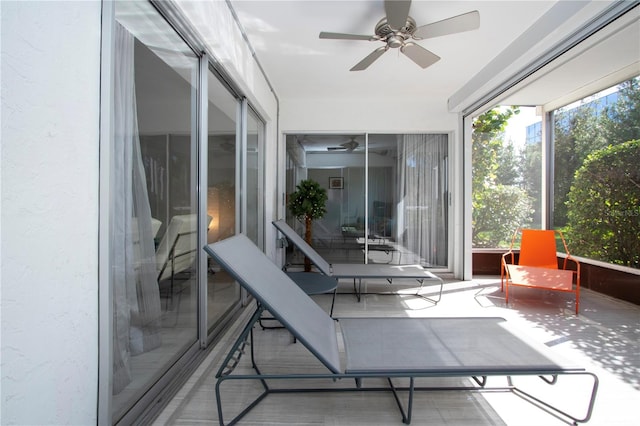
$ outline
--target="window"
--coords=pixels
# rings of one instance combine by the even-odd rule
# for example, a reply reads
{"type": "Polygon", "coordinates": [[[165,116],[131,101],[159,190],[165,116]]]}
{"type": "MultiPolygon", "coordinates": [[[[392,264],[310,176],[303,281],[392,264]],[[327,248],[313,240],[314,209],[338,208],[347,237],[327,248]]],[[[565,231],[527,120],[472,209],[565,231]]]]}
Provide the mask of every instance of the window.
{"type": "Polygon", "coordinates": [[[474,119],[472,141],[472,194],[473,204],[472,221],[473,225],[472,240],[474,248],[494,248],[509,247],[514,231],[519,227],[529,227],[540,228],[542,223],[542,148],[541,117],[537,116],[535,107],[500,106],[483,113],[474,119]]]}
{"type": "Polygon", "coordinates": [[[541,119],[532,107],[497,107],[475,118],[472,140],[473,186],[473,248],[489,247],[493,248],[508,247],[512,233],[518,227],[542,227],[545,202],[550,206],[550,221],[553,228],[563,230],[571,254],[635,268],[640,266],[640,153],[640,78],[636,77],[550,112],[549,116],[553,131],[549,154],[552,167],[548,174],[550,201],[542,200],[542,176],[547,171],[542,161],[544,138],[541,119]]]}
{"type": "Polygon", "coordinates": [[[572,254],[636,268],[640,266],[640,141],[640,79],[636,77],[564,107],[553,111],[554,138],[553,203],[553,226],[564,231],[572,254]]]}

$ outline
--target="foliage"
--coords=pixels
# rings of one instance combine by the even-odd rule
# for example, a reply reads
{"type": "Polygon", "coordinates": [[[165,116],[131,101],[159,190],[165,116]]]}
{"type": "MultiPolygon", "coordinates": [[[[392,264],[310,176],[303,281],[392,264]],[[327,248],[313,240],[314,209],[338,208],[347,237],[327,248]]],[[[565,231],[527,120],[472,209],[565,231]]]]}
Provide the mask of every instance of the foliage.
{"type": "Polygon", "coordinates": [[[564,227],[567,222],[567,212],[565,202],[573,181],[575,172],[583,163],[590,152],[603,148],[607,145],[603,137],[601,121],[596,114],[595,109],[592,105],[583,105],[568,111],[560,112],[554,115],[555,129],[554,144],[554,227],[564,227]]]}
{"type": "Polygon", "coordinates": [[[621,83],[618,87],[618,99],[616,103],[597,113],[593,104],[585,104],[567,111],[561,111],[555,114],[554,133],[554,156],[555,160],[554,175],[554,226],[559,227],[565,226],[567,222],[567,215],[566,202],[576,172],[583,164],[588,155],[594,151],[602,149],[610,145],[617,145],[631,140],[640,139],[640,80],[636,78],[621,83]]]}
{"type": "MultiPolygon", "coordinates": [[[[312,245],[312,221],[323,217],[326,213],[326,202],[328,198],[326,190],[320,186],[318,182],[310,179],[300,181],[296,187],[296,191],[291,194],[289,200],[288,207],[291,213],[297,218],[305,223],[305,240],[308,244],[312,245]]],[[[311,270],[311,263],[309,259],[305,257],[305,266],[304,270],[307,272],[311,270]]]]}
{"type": "Polygon", "coordinates": [[[508,121],[513,115],[519,113],[519,109],[515,107],[503,110],[497,108],[487,111],[475,119],[473,125],[472,145],[473,181],[473,190],[480,190],[496,181],[499,165],[498,157],[499,158],[503,143],[504,131],[508,121]]]}
{"type": "MultiPolygon", "coordinates": [[[[639,268],[640,246],[640,188],[638,142],[640,138],[640,78],[636,77],[619,85],[617,103],[604,107],[600,98],[593,100],[588,98],[579,106],[554,111],[554,151],[553,160],[554,228],[565,227],[567,237],[575,254],[639,268]]],[[[507,241],[513,228],[531,223],[542,223],[540,209],[533,209],[533,201],[541,199],[543,163],[541,145],[526,145],[521,153],[514,152],[510,144],[503,142],[506,123],[519,109],[506,110],[502,108],[490,111],[480,116],[474,123],[473,146],[473,195],[473,246],[478,247],[498,247],[507,241]]]]}
{"type": "Polygon", "coordinates": [[[619,87],[619,98],[616,104],[609,108],[604,116],[603,128],[604,138],[609,143],[614,145],[632,140],[640,139],[640,78],[635,78],[622,83],[619,87]]]}
{"type": "Polygon", "coordinates": [[[542,196],[542,150],[541,144],[527,144],[524,149],[519,159],[520,170],[522,174],[522,187],[531,199],[533,204],[533,211],[532,224],[536,227],[540,227],[542,220],[541,204],[542,196]]]}
{"type": "Polygon", "coordinates": [[[498,152],[498,162],[496,170],[496,182],[506,185],[517,185],[520,181],[520,165],[513,144],[507,143],[502,145],[498,152]]]}
{"type": "Polygon", "coordinates": [[[640,166],[640,139],[616,145],[591,153],[576,174],[574,182],[569,193],[568,208],[569,227],[567,233],[574,251],[580,255],[637,268],[640,267],[640,166]]]}
{"type": "Polygon", "coordinates": [[[472,240],[475,247],[495,247],[508,246],[515,228],[528,226],[531,220],[532,208],[532,200],[523,189],[516,186],[499,184],[474,195],[474,202],[478,200],[483,207],[478,209],[474,203],[473,225],[473,235],[472,240]]]}
{"type": "Polygon", "coordinates": [[[313,220],[322,218],[327,212],[325,205],[328,197],[326,190],[319,185],[315,180],[307,179],[300,182],[296,187],[296,191],[290,195],[288,207],[291,213],[300,220],[305,221],[307,218],[313,220]]]}
{"type": "Polygon", "coordinates": [[[493,109],[477,117],[473,125],[474,130],[472,138],[472,195],[473,211],[472,215],[473,229],[472,242],[474,247],[497,247],[507,244],[511,235],[516,227],[529,223],[532,212],[532,200],[519,185],[522,180],[519,173],[517,156],[512,146],[503,143],[504,131],[509,119],[520,111],[517,107],[493,109]]]}

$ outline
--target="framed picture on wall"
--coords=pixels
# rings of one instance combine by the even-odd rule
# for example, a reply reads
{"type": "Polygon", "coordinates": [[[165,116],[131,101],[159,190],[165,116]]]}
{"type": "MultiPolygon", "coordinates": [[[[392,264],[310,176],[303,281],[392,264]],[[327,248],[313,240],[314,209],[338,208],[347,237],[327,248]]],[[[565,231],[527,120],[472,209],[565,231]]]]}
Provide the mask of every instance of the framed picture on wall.
{"type": "Polygon", "coordinates": [[[344,186],[343,177],[330,177],[329,180],[329,188],[332,189],[343,189],[344,186]]]}

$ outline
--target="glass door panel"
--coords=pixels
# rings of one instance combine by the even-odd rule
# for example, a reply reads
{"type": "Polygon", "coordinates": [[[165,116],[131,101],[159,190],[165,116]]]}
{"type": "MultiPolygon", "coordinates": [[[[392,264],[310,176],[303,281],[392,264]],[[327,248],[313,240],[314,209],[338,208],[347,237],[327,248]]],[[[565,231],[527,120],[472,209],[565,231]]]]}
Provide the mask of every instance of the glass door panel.
{"type": "MultiPolygon", "coordinates": [[[[208,113],[207,184],[207,214],[210,219],[207,234],[207,243],[213,243],[235,235],[237,227],[236,203],[238,158],[239,146],[236,132],[239,101],[233,97],[213,73],[208,72],[208,113]]],[[[237,283],[211,259],[207,258],[208,265],[207,278],[207,326],[210,333],[231,308],[240,300],[240,290],[237,283]]]]}
{"type": "Polygon", "coordinates": [[[401,248],[397,240],[398,210],[397,206],[400,198],[397,192],[398,188],[398,151],[400,136],[396,135],[369,135],[368,146],[368,236],[366,243],[366,250],[368,263],[399,263],[403,260],[401,254],[401,248]]]}
{"type": "Polygon", "coordinates": [[[198,70],[198,58],[148,2],[116,2],[114,69],[114,122],[112,186],[112,246],[113,306],[114,316],[112,416],[115,422],[122,418],[154,385],[185,352],[197,342],[197,279],[196,269],[197,179],[195,118],[197,112],[194,108],[198,70]]]}
{"type": "MultiPolygon", "coordinates": [[[[326,213],[324,217],[313,222],[312,245],[327,261],[335,263],[364,263],[365,258],[362,247],[366,224],[365,199],[365,135],[288,135],[287,140],[287,194],[294,192],[298,183],[305,179],[312,179],[327,191],[326,213]]],[[[287,263],[300,266],[304,259],[297,251],[290,247],[287,252],[287,263]]],[[[287,211],[287,222],[303,236],[304,225],[287,211]]]]}
{"type": "MultiPolygon", "coordinates": [[[[332,263],[360,263],[421,264],[427,267],[448,268],[448,172],[448,135],[371,134],[366,137],[343,135],[287,135],[287,194],[293,193],[297,182],[307,178],[317,181],[328,192],[327,213],[323,218],[314,222],[313,237],[314,248],[332,263]]],[[[294,248],[288,247],[287,258],[288,264],[301,264],[303,259],[294,248]]],[[[288,215],[286,220],[302,235],[304,226],[288,215]]]]}
{"type": "Polygon", "coordinates": [[[264,141],[264,124],[255,113],[249,107],[247,117],[247,136],[246,161],[246,235],[262,249],[264,249],[264,217],[263,213],[264,209],[264,193],[263,189],[264,181],[264,155],[263,151],[264,141]]]}

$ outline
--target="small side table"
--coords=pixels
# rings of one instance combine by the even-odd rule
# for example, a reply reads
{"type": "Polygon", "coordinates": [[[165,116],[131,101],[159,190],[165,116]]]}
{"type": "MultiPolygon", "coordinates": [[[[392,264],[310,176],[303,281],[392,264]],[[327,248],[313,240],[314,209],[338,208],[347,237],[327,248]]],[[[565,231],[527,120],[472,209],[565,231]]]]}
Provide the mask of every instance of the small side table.
{"type": "Polygon", "coordinates": [[[325,294],[328,293],[333,292],[332,304],[331,305],[330,315],[332,317],[338,282],[335,278],[316,272],[303,272],[297,271],[295,272],[285,272],[306,294],[311,295],[325,294]]]}

